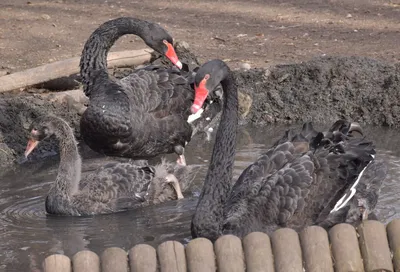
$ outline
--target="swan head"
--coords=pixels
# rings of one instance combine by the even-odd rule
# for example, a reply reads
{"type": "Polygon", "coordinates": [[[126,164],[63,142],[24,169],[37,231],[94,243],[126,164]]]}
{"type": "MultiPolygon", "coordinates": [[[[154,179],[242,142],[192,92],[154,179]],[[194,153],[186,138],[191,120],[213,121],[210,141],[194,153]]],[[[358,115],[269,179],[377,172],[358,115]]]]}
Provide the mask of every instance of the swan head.
{"type": "Polygon", "coordinates": [[[147,27],[149,27],[148,34],[144,35],[143,39],[148,46],[152,48],[156,51],[166,56],[174,65],[180,69],[182,69],[182,64],[177,55],[173,46],[173,39],[163,28],[156,24],[152,24],[147,27]]]}
{"type": "Polygon", "coordinates": [[[227,64],[221,60],[215,60],[209,61],[201,66],[197,72],[195,78],[194,86],[195,92],[195,97],[194,102],[192,105],[191,110],[193,114],[197,112],[202,107],[210,92],[210,91],[214,90],[227,75],[229,73],[227,64]]]}
{"type": "Polygon", "coordinates": [[[39,142],[55,134],[61,122],[66,122],[54,116],[43,116],[38,118],[30,125],[29,129],[30,133],[29,138],[25,152],[25,158],[38,146],[39,142]]]}

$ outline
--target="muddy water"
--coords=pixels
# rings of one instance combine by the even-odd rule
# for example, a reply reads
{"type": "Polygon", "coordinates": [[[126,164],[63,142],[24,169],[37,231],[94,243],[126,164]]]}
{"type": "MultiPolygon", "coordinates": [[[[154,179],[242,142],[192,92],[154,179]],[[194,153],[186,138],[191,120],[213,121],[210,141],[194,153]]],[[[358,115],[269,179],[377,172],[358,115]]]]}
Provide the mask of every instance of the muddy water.
{"type": "MultiPolygon", "coordinates": [[[[82,249],[89,249],[99,254],[107,247],[116,246],[127,250],[137,243],[146,243],[155,246],[164,241],[173,239],[186,243],[190,238],[190,222],[207,168],[211,153],[212,143],[204,143],[198,139],[193,139],[187,149],[187,163],[204,165],[202,169],[190,191],[185,193],[186,198],[180,201],[174,201],[142,209],[115,214],[82,218],[50,216],[45,215],[44,204],[45,196],[57,172],[58,161],[53,157],[34,163],[24,163],[14,171],[2,174],[0,185],[0,271],[40,271],[43,259],[48,255],[54,253],[61,253],[70,256],[82,249]]],[[[370,138],[376,141],[378,152],[377,158],[385,160],[389,168],[387,179],[382,190],[376,213],[379,219],[385,223],[399,216],[400,208],[400,185],[397,181],[400,171],[400,139],[398,135],[399,131],[372,127],[365,129],[370,138]]],[[[238,143],[234,174],[236,178],[247,165],[255,160],[261,152],[271,145],[288,127],[281,127],[258,128],[246,127],[239,130],[238,143]]],[[[105,158],[91,158],[84,160],[83,171],[88,172],[105,163],[105,158]]]]}

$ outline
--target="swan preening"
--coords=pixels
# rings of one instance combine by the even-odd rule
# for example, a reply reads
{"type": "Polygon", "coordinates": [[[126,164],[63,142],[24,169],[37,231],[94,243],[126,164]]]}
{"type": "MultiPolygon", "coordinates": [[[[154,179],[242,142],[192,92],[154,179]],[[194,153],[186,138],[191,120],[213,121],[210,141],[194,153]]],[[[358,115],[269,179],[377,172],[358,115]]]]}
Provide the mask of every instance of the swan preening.
{"type": "Polygon", "coordinates": [[[83,178],[81,176],[81,159],[73,132],[69,125],[61,118],[49,115],[45,115],[36,119],[30,126],[30,136],[25,153],[27,157],[40,142],[54,135],[58,139],[60,148],[60,163],[56,180],[50,189],[46,199],[46,211],[51,214],[78,216],[111,213],[155,203],[163,202],[167,200],[183,198],[182,192],[187,188],[197,172],[194,166],[184,166],[163,160],[161,164],[154,166],[126,162],[110,163],[105,165],[83,178]]]}
{"type": "MultiPolygon", "coordinates": [[[[130,17],[121,17],[107,22],[98,27],[91,35],[84,46],[80,63],[81,75],[84,87],[84,92],[89,98],[89,106],[83,114],[80,125],[82,138],[91,149],[110,156],[117,156],[138,159],[148,159],[162,154],[175,153],[179,156],[178,162],[185,165],[184,148],[191,138],[196,124],[193,119],[202,117],[191,118],[190,108],[194,99],[194,91],[191,86],[193,79],[192,71],[178,70],[183,67],[174,50],[172,37],[158,24],[130,17]],[[118,38],[127,34],[135,34],[142,38],[147,45],[156,51],[168,57],[177,67],[169,67],[149,65],[143,68],[134,70],[131,74],[120,80],[113,79],[107,72],[107,53],[118,38]]],[[[211,120],[218,112],[214,106],[209,106],[207,102],[202,110],[211,112],[211,120]]]]}
{"type": "Polygon", "coordinates": [[[326,133],[316,131],[310,122],[305,123],[300,133],[290,130],[257,160],[245,169],[232,187],[232,172],[235,156],[237,122],[238,124],[238,100],[236,83],[228,66],[222,60],[213,60],[204,64],[197,72],[195,79],[195,88],[200,97],[195,99],[195,103],[191,108],[194,113],[202,106],[204,96],[218,84],[222,85],[224,96],[223,110],[209,167],[195,213],[192,220],[191,230],[193,237],[205,237],[214,241],[222,234],[232,234],[243,236],[253,231],[261,231],[269,233],[279,227],[289,227],[301,229],[309,225],[318,225],[328,228],[338,223],[346,222],[355,224],[366,217],[375,206],[379,190],[386,173],[385,166],[374,160],[375,150],[372,142],[362,137],[354,137],[355,131],[363,133],[358,124],[339,119],[326,133]]]}

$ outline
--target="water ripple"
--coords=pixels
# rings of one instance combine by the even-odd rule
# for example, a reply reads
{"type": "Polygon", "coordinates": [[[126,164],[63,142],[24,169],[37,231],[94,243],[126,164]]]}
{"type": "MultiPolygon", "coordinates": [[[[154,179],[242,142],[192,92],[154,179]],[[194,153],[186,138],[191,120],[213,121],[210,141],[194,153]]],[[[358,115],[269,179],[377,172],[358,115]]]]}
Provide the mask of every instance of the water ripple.
{"type": "MultiPolygon", "coordinates": [[[[44,204],[50,185],[54,180],[57,170],[58,161],[53,159],[19,166],[15,172],[1,174],[0,190],[0,269],[5,268],[9,271],[33,271],[33,268],[39,268],[42,261],[49,253],[61,253],[71,256],[78,251],[84,249],[89,249],[99,254],[107,247],[114,246],[128,249],[133,245],[139,243],[146,243],[155,246],[166,240],[171,239],[187,243],[190,237],[190,223],[207,170],[212,151],[213,143],[191,141],[186,151],[187,159],[190,164],[199,164],[204,166],[196,178],[192,195],[180,201],[173,201],[156,206],[152,206],[142,209],[109,215],[89,217],[74,217],[52,216],[46,215],[44,204]]],[[[392,130],[382,130],[378,128],[365,129],[379,147],[377,151],[377,158],[382,159],[387,163],[388,174],[381,192],[376,211],[379,219],[386,222],[400,216],[400,201],[398,197],[400,186],[398,179],[400,175],[400,146],[397,142],[398,131],[392,130]]],[[[235,180],[247,166],[255,161],[288,127],[281,128],[252,128],[250,133],[239,131],[236,157],[233,174],[235,180]]],[[[84,159],[83,172],[92,171],[112,158],[102,159],[84,159]]],[[[170,159],[175,160],[176,156],[170,155],[170,159]]]]}
{"type": "Polygon", "coordinates": [[[21,228],[29,229],[33,229],[37,228],[38,221],[45,221],[46,217],[44,206],[45,197],[41,196],[38,196],[30,198],[15,201],[7,207],[3,209],[1,218],[3,222],[6,226],[13,226],[21,228]]]}

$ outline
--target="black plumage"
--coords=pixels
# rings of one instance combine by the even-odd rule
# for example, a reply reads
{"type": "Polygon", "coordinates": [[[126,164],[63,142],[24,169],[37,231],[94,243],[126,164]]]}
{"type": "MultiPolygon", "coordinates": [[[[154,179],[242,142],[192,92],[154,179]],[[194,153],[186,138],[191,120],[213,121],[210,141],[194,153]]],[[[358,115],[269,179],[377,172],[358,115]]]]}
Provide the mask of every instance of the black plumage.
{"type": "Polygon", "coordinates": [[[37,118],[30,127],[31,136],[25,153],[26,157],[36,147],[39,142],[53,135],[59,140],[60,150],[60,163],[56,180],[50,189],[46,199],[46,211],[51,214],[78,216],[111,213],[146,205],[159,203],[169,200],[183,198],[182,192],[188,188],[198,170],[198,166],[183,166],[163,160],[161,164],[154,166],[148,165],[142,161],[138,162],[117,162],[109,163],[92,172],[85,177],[81,178],[81,160],[72,130],[66,122],[60,118],[48,115],[37,118]]]}
{"type": "MultiPolygon", "coordinates": [[[[82,116],[80,125],[82,138],[91,149],[107,155],[125,157],[136,159],[147,159],[162,154],[175,153],[183,155],[185,145],[191,140],[193,129],[199,121],[189,124],[187,120],[191,114],[190,107],[194,100],[193,79],[193,72],[172,67],[158,66],[152,65],[135,70],[128,76],[120,80],[113,78],[108,74],[106,60],[108,51],[119,37],[126,34],[135,34],[142,38],[148,46],[165,55],[170,48],[165,44],[168,43],[172,48],[172,37],[159,25],[146,21],[128,17],[122,17],[107,22],[97,28],[90,36],[84,47],[80,63],[81,75],[84,86],[84,92],[90,99],[88,107],[82,116]]],[[[203,107],[207,110],[207,104],[203,107]]]]}
{"type": "Polygon", "coordinates": [[[197,73],[195,83],[200,82],[206,73],[211,76],[206,85],[210,89],[221,81],[224,91],[224,105],[221,122],[218,130],[207,176],[192,223],[192,237],[204,237],[214,240],[223,234],[233,234],[243,236],[253,231],[261,231],[269,233],[279,227],[289,227],[299,230],[310,225],[320,225],[327,228],[341,222],[358,223],[362,218],[360,208],[366,208],[355,204],[361,202],[367,203],[370,212],[375,206],[380,187],[386,174],[386,169],[381,164],[379,169],[373,169],[376,165],[374,160],[375,150],[372,142],[354,135],[356,131],[363,133],[357,124],[342,120],[337,121],[327,132],[317,132],[310,122],[304,124],[300,133],[290,130],[256,161],[244,170],[232,187],[232,169],[234,160],[238,117],[237,110],[237,87],[228,67],[222,61],[214,60],[205,64],[197,73]],[[349,199],[341,208],[338,202],[342,199],[349,199]],[[352,187],[356,182],[356,194],[351,197],[352,187]],[[364,171],[370,175],[358,179],[364,171]],[[216,69],[220,72],[215,74],[216,69]]]}

